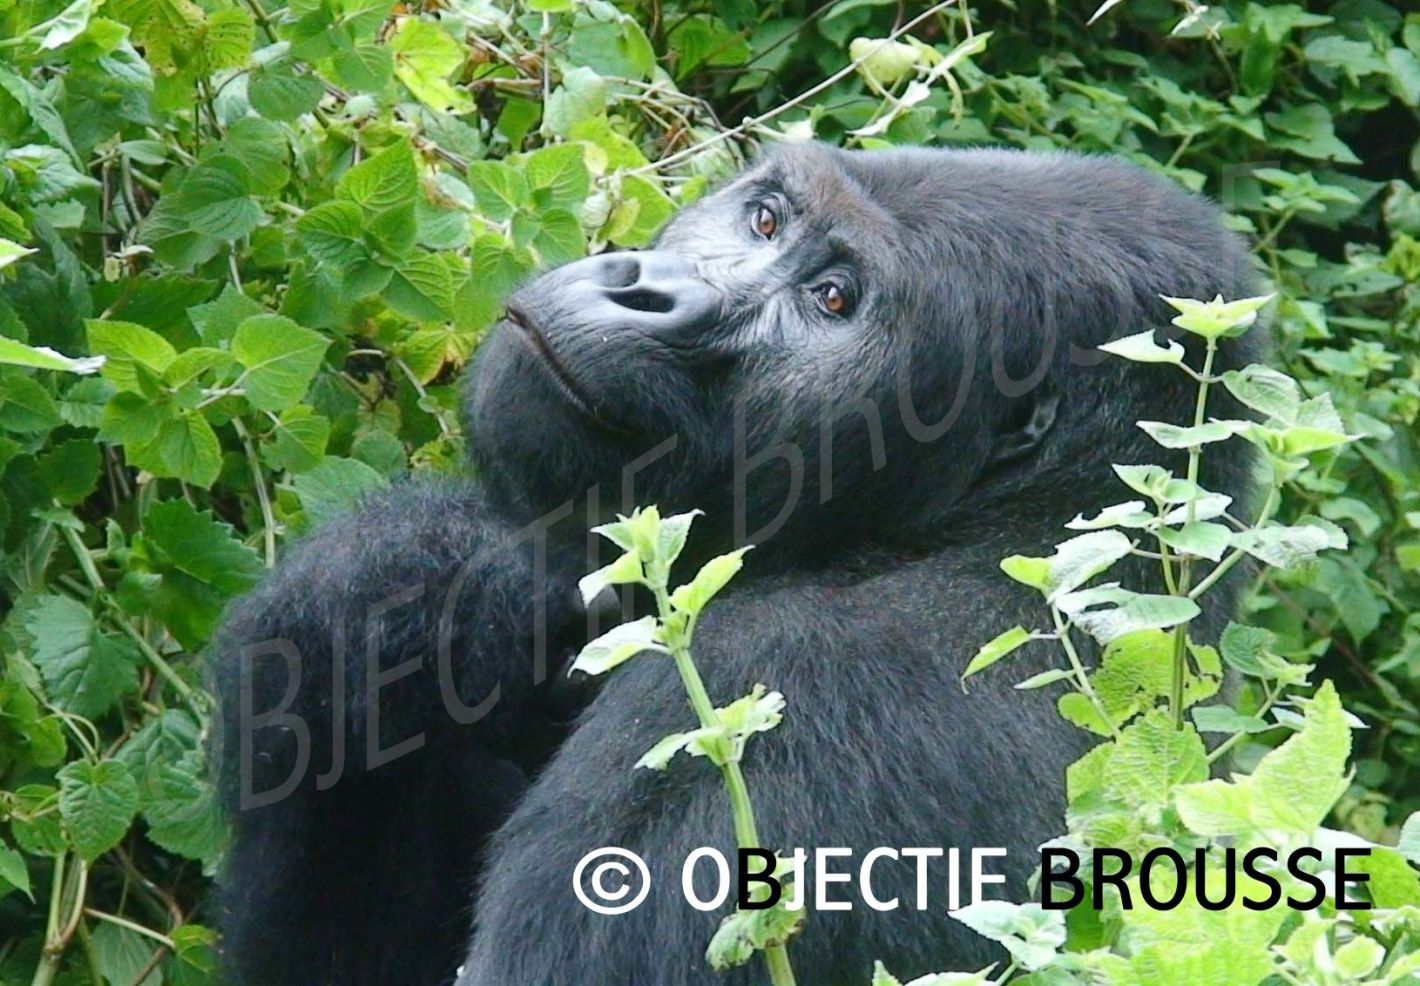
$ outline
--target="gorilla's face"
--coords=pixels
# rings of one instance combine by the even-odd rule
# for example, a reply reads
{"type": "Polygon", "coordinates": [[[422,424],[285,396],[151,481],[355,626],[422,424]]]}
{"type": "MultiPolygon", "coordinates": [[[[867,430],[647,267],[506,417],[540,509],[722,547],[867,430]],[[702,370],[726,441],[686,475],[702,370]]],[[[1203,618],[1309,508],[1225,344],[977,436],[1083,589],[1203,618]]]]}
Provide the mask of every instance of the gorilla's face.
{"type": "Polygon", "coordinates": [[[1172,419],[1191,398],[1183,375],[1105,360],[1093,347],[1168,319],[1159,294],[1194,297],[1246,280],[1241,252],[1207,204],[1136,168],[1106,159],[987,150],[837,151],[818,144],[783,148],[729,185],[678,214],[649,251],[600,255],[553,270],[515,292],[507,316],[481,348],[469,392],[471,450],[486,483],[518,508],[543,513],[596,487],[601,512],[654,502],[667,510],[700,507],[744,536],[789,523],[809,543],[831,530],[833,543],[942,529],[971,512],[1030,495],[1061,510],[1087,463],[1130,462],[1155,452],[1132,422],[1172,419]]]}
{"type": "Polygon", "coordinates": [[[948,330],[945,282],[930,270],[945,232],[917,216],[913,183],[894,175],[895,201],[873,193],[870,183],[887,164],[873,155],[810,146],[787,149],[676,216],[649,251],[604,254],[563,266],[525,285],[509,299],[507,316],[482,346],[470,390],[469,416],[474,455],[485,477],[522,503],[546,510],[600,483],[604,504],[619,509],[622,499],[664,506],[717,508],[738,477],[766,447],[792,441],[802,452],[798,478],[766,465],[747,479],[749,509],[757,497],[771,499],[797,482],[796,497],[817,503],[824,483],[836,483],[835,498],[860,490],[876,470],[901,437],[898,407],[903,386],[917,396],[913,412],[930,421],[943,416],[930,410],[951,397],[960,357],[928,338],[948,330]],[[855,406],[872,399],[880,420],[871,423],[855,406]]]}

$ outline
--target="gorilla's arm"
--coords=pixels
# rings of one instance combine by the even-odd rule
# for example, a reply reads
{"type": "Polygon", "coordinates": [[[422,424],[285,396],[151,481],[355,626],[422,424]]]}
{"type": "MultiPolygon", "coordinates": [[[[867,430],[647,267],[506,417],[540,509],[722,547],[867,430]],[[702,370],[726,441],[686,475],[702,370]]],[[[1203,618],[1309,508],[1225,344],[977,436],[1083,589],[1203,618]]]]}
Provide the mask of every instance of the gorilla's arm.
{"type": "MultiPolygon", "coordinates": [[[[880,899],[902,897],[896,911],[871,911],[856,893],[857,867],[872,847],[960,847],[969,885],[969,846],[1009,848],[1007,860],[987,859],[986,872],[1007,872],[1019,900],[1038,845],[1063,827],[1060,757],[1083,745],[1083,734],[1058,718],[1045,691],[1012,694],[1011,683],[1039,668],[1039,654],[1013,656],[1015,674],[983,675],[965,696],[957,678],[975,647],[1015,621],[1030,625],[1039,597],[1007,587],[975,553],[947,572],[938,561],[918,564],[855,585],[767,588],[747,581],[737,594],[713,602],[695,636],[695,659],[715,703],[724,705],[760,682],[785,693],[788,703],[782,725],[749,741],[744,763],[761,835],[774,848],[849,847],[855,855],[833,861],[834,872],[854,874],[853,885],[832,884],[829,898],[854,900],[852,912],[812,912],[793,959],[799,982],[821,985],[868,982],[874,957],[891,961],[901,977],[980,966],[995,959],[989,943],[947,917],[946,859],[931,860],[930,910],[915,909],[915,863],[907,858],[875,864],[872,887],[880,899]],[[1001,789],[1013,790],[1009,814],[998,808],[1001,789]]],[[[748,986],[765,981],[762,959],[727,974],[714,973],[703,952],[728,904],[709,914],[694,910],[681,896],[681,865],[692,848],[716,845],[734,867],[734,836],[720,773],[706,760],[678,755],[662,773],[631,766],[661,736],[696,724],[671,660],[644,653],[612,673],[597,698],[496,838],[474,915],[477,929],[461,986],[573,982],[675,986],[748,986]],[[569,882],[580,857],[602,846],[624,847],[643,856],[650,867],[652,888],[640,908],[614,917],[591,912],[574,897],[569,882]]],[[[697,873],[701,899],[713,898],[712,865],[703,861],[697,873]]]]}
{"type": "Polygon", "coordinates": [[[468,900],[482,838],[501,822],[525,780],[562,734],[545,687],[583,619],[571,611],[575,583],[545,569],[539,539],[499,522],[476,486],[412,479],[364,502],[358,510],[299,541],[262,585],[232,607],[214,643],[213,661],[225,719],[220,735],[224,796],[237,824],[221,900],[229,972],[242,985],[435,984],[451,977],[468,924],[468,900]]]}

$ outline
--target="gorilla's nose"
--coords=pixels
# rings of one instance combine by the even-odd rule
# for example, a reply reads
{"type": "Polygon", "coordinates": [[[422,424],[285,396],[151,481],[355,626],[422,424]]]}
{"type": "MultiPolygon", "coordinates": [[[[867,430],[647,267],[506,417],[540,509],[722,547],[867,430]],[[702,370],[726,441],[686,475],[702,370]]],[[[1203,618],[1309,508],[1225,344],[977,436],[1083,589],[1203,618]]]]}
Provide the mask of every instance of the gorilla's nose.
{"type": "Polygon", "coordinates": [[[721,293],[697,275],[694,265],[679,255],[667,251],[649,250],[598,255],[574,262],[556,272],[580,310],[580,316],[592,324],[607,328],[634,327],[658,333],[677,333],[704,327],[718,320],[721,293]]]}

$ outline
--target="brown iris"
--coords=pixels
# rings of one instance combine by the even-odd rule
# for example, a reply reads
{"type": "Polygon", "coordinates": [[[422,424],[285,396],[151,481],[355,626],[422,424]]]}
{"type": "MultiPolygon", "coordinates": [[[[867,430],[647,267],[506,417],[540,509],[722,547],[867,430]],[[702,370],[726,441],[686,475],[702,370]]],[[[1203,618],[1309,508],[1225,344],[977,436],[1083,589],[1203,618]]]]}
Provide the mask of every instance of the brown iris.
{"type": "Polygon", "coordinates": [[[756,210],[753,220],[753,224],[757,233],[768,240],[777,232],[778,220],[776,215],[768,206],[761,204],[756,210]]]}

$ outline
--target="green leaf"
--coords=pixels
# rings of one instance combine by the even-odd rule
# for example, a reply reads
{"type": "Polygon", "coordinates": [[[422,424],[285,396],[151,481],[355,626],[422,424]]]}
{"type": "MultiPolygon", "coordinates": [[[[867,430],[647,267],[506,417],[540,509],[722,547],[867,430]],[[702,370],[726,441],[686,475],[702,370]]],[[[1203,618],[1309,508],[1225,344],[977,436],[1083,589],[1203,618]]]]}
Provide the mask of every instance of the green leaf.
{"type": "Polygon", "coordinates": [[[528,201],[531,194],[525,172],[501,162],[475,162],[469,166],[467,177],[480,213],[487,218],[499,222],[507,221],[528,201]]]}
{"type": "Polygon", "coordinates": [[[102,375],[119,389],[136,393],[145,393],[144,382],[162,374],[176,357],[176,350],[166,339],[146,327],[128,322],[87,319],[85,323],[90,350],[108,358],[101,371],[102,375]],[[146,378],[140,367],[149,371],[146,378]]]}
{"type": "MultiPolygon", "coordinates": [[[[0,238],[0,271],[25,257],[37,253],[36,249],[24,247],[8,239],[0,238]]],[[[7,342],[13,342],[7,338],[7,342]]]]}
{"type": "Polygon", "coordinates": [[[360,208],[350,201],[333,201],[314,207],[296,221],[298,243],[318,261],[336,269],[341,270],[368,258],[368,251],[364,244],[364,222],[360,208]]]}
{"type": "Polygon", "coordinates": [[[564,144],[541,149],[526,156],[523,160],[523,171],[534,202],[540,211],[555,209],[574,210],[580,206],[590,190],[590,176],[585,163],[581,144],[564,144]]]}
{"type": "Polygon", "coordinates": [[[396,267],[382,293],[383,297],[396,312],[415,321],[426,322],[445,321],[453,316],[457,292],[453,270],[442,254],[416,254],[396,267]]]}
{"type": "Polygon", "coordinates": [[[64,371],[82,375],[95,373],[103,366],[106,357],[100,356],[70,358],[47,347],[33,347],[6,337],[0,337],[0,363],[42,369],[64,371]]]}
{"type": "Polygon", "coordinates": [[[1234,544],[1251,555],[1271,565],[1285,569],[1293,568],[1315,559],[1318,552],[1329,549],[1344,549],[1347,545],[1347,537],[1340,527],[1314,517],[1311,522],[1294,525],[1270,525],[1243,531],[1233,535],[1234,544]]]}
{"type": "Polygon", "coordinates": [[[632,552],[625,552],[616,561],[581,578],[577,584],[584,604],[589,605],[607,586],[640,582],[644,579],[641,562],[632,552]]]}
{"type": "Polygon", "coordinates": [[[962,681],[978,672],[987,668],[1027,643],[1031,638],[1030,632],[1023,627],[1018,625],[998,635],[981,647],[967,665],[961,676],[962,681]]]}
{"type": "Polygon", "coordinates": [[[1204,781],[1209,776],[1205,747],[1191,724],[1176,727],[1168,711],[1160,708],[1151,710],[1124,727],[1111,756],[1104,783],[1105,792],[1109,797],[1138,811],[1148,825],[1157,825],[1164,809],[1171,803],[1173,789],[1180,785],[1204,781]]]}
{"type": "Polygon", "coordinates": [[[202,582],[213,586],[226,595],[236,595],[251,587],[265,570],[257,552],[238,541],[231,525],[216,520],[211,511],[198,511],[184,499],[155,503],[144,517],[142,533],[144,539],[169,564],[202,582]]]}
{"type": "Polygon", "coordinates": [[[472,101],[467,92],[454,88],[448,81],[450,75],[463,64],[467,56],[465,48],[433,22],[408,17],[400,20],[399,25],[389,43],[389,49],[394,55],[394,74],[418,100],[435,111],[468,112],[472,107],[472,101]]]}
{"type": "Polygon", "coordinates": [[[1111,592],[1111,598],[1102,599],[1095,595],[1098,589],[1057,597],[1056,603],[1064,611],[1070,613],[1072,621],[1105,645],[1127,634],[1142,630],[1168,628],[1190,621],[1202,611],[1193,600],[1181,596],[1141,594],[1121,591],[1111,592]],[[1098,601],[1115,604],[1101,609],[1080,609],[1081,605],[1091,605],[1098,601]]]}
{"type": "Polygon", "coordinates": [[[337,196],[353,202],[374,214],[416,201],[419,179],[412,148],[406,140],[399,140],[347,171],[337,183],[337,196]]]}
{"type": "Polygon", "coordinates": [[[1157,532],[1157,538],[1177,552],[1218,561],[1232,542],[1232,531],[1226,525],[1204,522],[1185,523],[1180,528],[1162,527],[1157,532]]]}
{"type": "Polygon", "coordinates": [[[1224,385],[1232,395],[1245,405],[1272,418],[1291,423],[1295,421],[1302,399],[1300,389],[1295,380],[1283,373],[1259,364],[1251,364],[1240,370],[1228,371],[1223,376],[1224,385]]]}
{"type": "Polygon", "coordinates": [[[1180,313],[1171,322],[1189,332],[1207,339],[1216,339],[1226,335],[1239,335],[1256,321],[1258,312],[1276,296],[1270,294],[1265,296],[1252,297],[1225,302],[1219,294],[1211,302],[1163,296],[1163,300],[1180,313]]]}
{"type": "Polygon", "coordinates": [[[699,614],[714,596],[718,594],[742,568],[744,554],[752,548],[747,546],[726,554],[718,556],[705,563],[690,583],[680,586],[671,595],[671,604],[677,611],[692,615],[699,614]]]}
{"type": "Polygon", "coordinates": [[[243,376],[246,399],[256,408],[269,411],[281,411],[301,401],[321,363],[329,343],[324,337],[283,316],[263,314],[247,318],[237,328],[232,341],[232,353],[245,369],[243,376]]]}
{"type": "Polygon", "coordinates": [[[125,765],[116,759],[97,762],[77,761],[69,763],[58,772],[60,787],[59,806],[70,837],[79,855],[90,863],[118,843],[126,832],[139,806],[139,787],[125,765]]]}
{"type": "Polygon", "coordinates": [[[296,76],[288,66],[271,65],[258,68],[251,72],[248,85],[248,95],[253,109],[263,117],[278,121],[291,121],[315,109],[324,90],[319,80],[310,76],[296,76]]]}
{"type": "Polygon", "coordinates": [[[1171,449],[1185,449],[1225,440],[1247,429],[1249,423],[1238,421],[1214,421],[1198,426],[1184,427],[1163,422],[1147,421],[1138,421],[1137,425],[1163,447],[1171,449]]]}
{"type": "Polygon", "coordinates": [[[179,759],[157,763],[144,790],[143,816],[148,825],[147,837],[163,848],[186,858],[202,861],[209,870],[215,866],[229,842],[230,830],[226,816],[219,803],[216,792],[206,778],[206,769],[200,750],[191,750],[179,759]]]}
{"type": "Polygon", "coordinates": [[[1345,770],[1351,747],[1350,731],[1333,684],[1326,680],[1307,704],[1302,730],[1262,758],[1250,778],[1253,797],[1252,818],[1259,827],[1280,829],[1301,836],[1310,836],[1328,815],[1332,807],[1349,785],[1345,770]]]}
{"type": "Polygon", "coordinates": [[[32,659],[41,672],[51,700],[66,711],[92,719],[102,715],[138,686],[137,656],[128,641],[101,634],[87,607],[67,596],[41,595],[24,616],[24,627],[33,639],[32,659]]]}
{"type": "Polygon", "coordinates": [[[260,195],[274,195],[283,189],[290,178],[288,141],[285,128],[274,122],[258,117],[248,116],[232,123],[218,146],[223,153],[233,156],[248,170],[252,193],[260,195]]]}
{"type": "Polygon", "coordinates": [[[29,875],[25,859],[20,853],[0,842],[0,897],[13,889],[18,890],[34,901],[29,875]]]}
{"type": "Polygon", "coordinates": [[[327,456],[314,467],[294,478],[293,487],[301,500],[302,508],[314,524],[320,524],[346,513],[363,495],[386,487],[389,483],[380,473],[364,463],[354,459],[327,456]]]}
{"type": "Polygon", "coordinates": [[[221,465],[221,447],[216,435],[207,419],[199,411],[188,411],[161,424],[156,442],[156,452],[162,467],[146,462],[142,466],[160,474],[182,479],[207,489],[216,481],[221,465]]]}
{"type": "Polygon", "coordinates": [[[46,432],[62,423],[59,411],[49,393],[33,379],[14,371],[0,376],[0,429],[25,434],[46,432]]]}
{"type": "Polygon", "coordinates": [[[1052,962],[1066,939],[1065,916],[1060,910],[1047,911],[1038,903],[1017,904],[998,900],[983,900],[949,912],[949,916],[987,938],[1000,943],[1020,966],[1028,970],[1038,969],[1052,962]]]}
{"type": "Polygon", "coordinates": [[[219,156],[189,170],[176,191],[173,206],[178,214],[196,232],[221,240],[235,240],[246,235],[256,228],[263,215],[262,209],[251,196],[250,177],[246,167],[235,157],[219,156]]]}
{"type": "Polygon", "coordinates": [[[655,638],[656,618],[647,616],[634,621],[618,625],[585,645],[571,665],[571,670],[580,671],[593,676],[603,674],[641,652],[647,650],[665,651],[655,638]]]}

